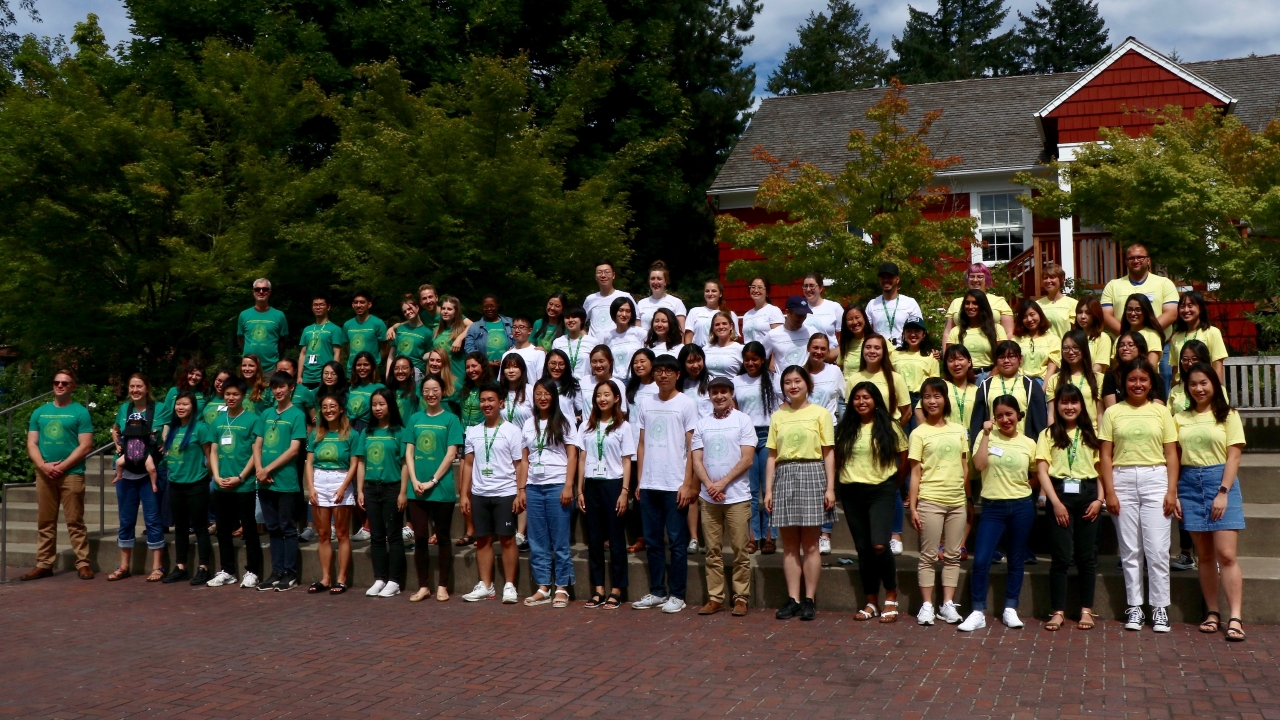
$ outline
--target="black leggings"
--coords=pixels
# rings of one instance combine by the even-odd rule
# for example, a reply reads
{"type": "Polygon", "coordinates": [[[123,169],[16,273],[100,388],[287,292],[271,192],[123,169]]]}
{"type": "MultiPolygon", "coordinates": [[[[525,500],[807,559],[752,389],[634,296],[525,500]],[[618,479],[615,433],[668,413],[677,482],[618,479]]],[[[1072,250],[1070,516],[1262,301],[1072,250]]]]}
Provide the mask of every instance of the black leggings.
{"type": "Polygon", "coordinates": [[[895,477],[875,485],[860,483],[837,483],[847,522],[854,540],[859,562],[859,571],[864,593],[869,599],[878,597],[881,585],[887,591],[897,591],[895,557],[889,548],[898,484],[895,477]]]}
{"type": "Polygon", "coordinates": [[[396,507],[400,484],[366,481],[364,488],[364,501],[370,527],[371,541],[370,555],[373,567],[374,580],[393,581],[403,587],[405,583],[406,563],[403,535],[404,513],[396,507]]]}
{"type": "Polygon", "coordinates": [[[414,531],[415,537],[414,562],[420,588],[430,587],[430,567],[428,539],[433,526],[437,544],[437,562],[439,578],[438,586],[443,586],[447,592],[452,592],[453,576],[453,544],[450,533],[455,503],[430,501],[415,499],[408,502],[409,521],[414,531]]]}
{"type": "Polygon", "coordinates": [[[609,571],[613,589],[619,590],[621,598],[626,600],[626,590],[629,584],[628,565],[625,531],[626,521],[617,515],[616,504],[619,496],[622,492],[622,479],[587,478],[584,487],[586,506],[586,524],[588,540],[589,576],[592,587],[605,585],[605,541],[609,541],[609,571]]]}
{"type": "Polygon", "coordinates": [[[1057,523],[1051,503],[1046,509],[1052,557],[1049,582],[1051,610],[1066,610],[1068,575],[1069,566],[1074,562],[1078,568],[1081,605],[1086,608],[1092,608],[1095,601],[1097,554],[1098,517],[1089,522],[1082,517],[1097,496],[1097,479],[1086,479],[1080,485],[1080,493],[1064,494],[1062,478],[1052,478],[1055,491],[1069,513],[1069,525],[1064,528],[1057,523]]]}
{"type": "Polygon", "coordinates": [[[256,492],[230,492],[218,490],[213,492],[213,504],[217,522],[217,532],[221,569],[234,576],[238,576],[238,563],[233,534],[237,527],[242,527],[246,556],[246,570],[260,577],[263,572],[263,555],[258,533],[255,514],[256,492]]]}
{"type": "Polygon", "coordinates": [[[194,530],[196,538],[198,565],[209,568],[212,555],[212,544],[208,533],[209,491],[207,479],[202,479],[192,483],[169,483],[168,491],[171,501],[175,538],[175,562],[186,565],[190,546],[189,530],[194,530]]]}

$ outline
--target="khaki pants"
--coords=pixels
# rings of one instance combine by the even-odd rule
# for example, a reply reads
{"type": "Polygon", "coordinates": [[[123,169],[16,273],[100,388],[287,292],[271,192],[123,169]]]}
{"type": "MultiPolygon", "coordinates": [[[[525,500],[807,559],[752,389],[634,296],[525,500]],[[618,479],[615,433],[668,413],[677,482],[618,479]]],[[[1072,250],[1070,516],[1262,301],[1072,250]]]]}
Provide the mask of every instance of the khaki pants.
{"type": "Polygon", "coordinates": [[[751,573],[750,566],[750,555],[747,551],[751,513],[751,503],[747,501],[726,505],[711,503],[699,497],[703,529],[707,545],[706,558],[706,583],[709,599],[714,602],[725,604],[725,574],[722,553],[723,540],[726,532],[734,555],[733,582],[734,596],[749,597],[751,573]]]}
{"type": "Polygon", "coordinates": [[[57,523],[60,505],[64,515],[72,548],[76,555],[76,567],[90,567],[86,526],[84,522],[85,486],[85,475],[77,474],[64,475],[60,480],[51,480],[37,469],[36,474],[38,505],[38,522],[37,567],[52,569],[56,556],[57,523]]]}
{"type": "Polygon", "coordinates": [[[944,543],[942,582],[943,587],[957,587],[960,573],[960,549],[963,544],[966,521],[966,507],[962,505],[953,507],[945,506],[925,500],[919,500],[917,507],[922,526],[918,567],[918,582],[921,587],[934,587],[939,544],[944,543]]]}

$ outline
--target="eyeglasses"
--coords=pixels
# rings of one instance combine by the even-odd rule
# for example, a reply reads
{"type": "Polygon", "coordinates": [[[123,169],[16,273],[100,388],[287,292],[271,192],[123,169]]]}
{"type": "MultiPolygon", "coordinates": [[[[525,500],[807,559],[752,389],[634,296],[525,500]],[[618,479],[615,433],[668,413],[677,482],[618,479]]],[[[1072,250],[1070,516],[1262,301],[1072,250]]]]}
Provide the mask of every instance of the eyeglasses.
{"type": "Polygon", "coordinates": [[[1143,255],[1136,256],[1128,256],[1125,261],[1130,261],[1139,260],[1137,261],[1145,260],[1149,258],[1149,256],[1143,255]]]}
{"type": "Polygon", "coordinates": [[[256,287],[252,289],[255,294],[260,293],[269,293],[271,288],[260,287],[256,287]]]}
{"type": "Polygon", "coordinates": [[[531,330],[529,326],[521,324],[516,324],[512,326],[512,330],[525,330],[523,331],[531,330]]]}

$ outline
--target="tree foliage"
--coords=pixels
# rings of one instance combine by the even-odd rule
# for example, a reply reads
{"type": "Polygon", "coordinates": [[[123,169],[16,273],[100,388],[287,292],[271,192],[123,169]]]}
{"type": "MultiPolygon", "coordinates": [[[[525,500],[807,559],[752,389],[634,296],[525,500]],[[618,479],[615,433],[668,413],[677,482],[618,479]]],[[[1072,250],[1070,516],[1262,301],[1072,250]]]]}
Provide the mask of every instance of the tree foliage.
{"type": "Polygon", "coordinates": [[[881,81],[888,54],[871,38],[869,25],[864,22],[860,11],[850,0],[828,0],[827,13],[812,13],[798,31],[798,44],[789,47],[782,61],[767,80],[766,88],[776,95],[819,93],[872,87],[881,81]]]}
{"type": "Polygon", "coordinates": [[[894,37],[892,46],[897,58],[889,64],[888,73],[906,84],[958,80],[1016,73],[1014,30],[998,33],[1008,13],[1003,0],[939,0],[937,9],[931,14],[909,7],[909,18],[901,38],[894,37]]]}
{"type": "Polygon", "coordinates": [[[1020,24],[1016,40],[1020,70],[1026,74],[1044,74],[1085,70],[1103,59],[1111,50],[1105,23],[1094,0],[1048,0],[1047,5],[1039,1],[1029,17],[1018,12],[1020,24]]]}

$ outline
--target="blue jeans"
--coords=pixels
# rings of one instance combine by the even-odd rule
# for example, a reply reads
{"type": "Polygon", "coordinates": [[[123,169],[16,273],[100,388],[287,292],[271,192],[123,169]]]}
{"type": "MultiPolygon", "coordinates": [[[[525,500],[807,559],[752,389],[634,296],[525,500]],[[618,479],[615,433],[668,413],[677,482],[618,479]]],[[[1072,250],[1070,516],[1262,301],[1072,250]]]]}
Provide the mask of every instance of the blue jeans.
{"type": "Polygon", "coordinates": [[[1017,608],[1024,577],[1024,566],[1027,543],[1036,516],[1036,505],[1032,495],[1026,498],[1013,500],[982,500],[982,512],[977,527],[971,579],[971,601],[973,611],[985,611],[987,607],[987,596],[989,585],[989,572],[997,544],[1007,535],[1006,546],[1009,550],[1007,559],[1008,571],[1005,594],[1005,608],[1017,608]]]}
{"type": "Polygon", "coordinates": [[[153,491],[149,477],[145,477],[137,480],[122,479],[116,483],[116,491],[120,523],[117,543],[120,548],[133,548],[135,544],[135,528],[139,503],[142,505],[147,545],[150,550],[163,549],[166,545],[160,520],[159,503],[157,493],[153,491]]]}
{"type": "Polygon", "coordinates": [[[560,496],[564,488],[564,483],[554,484],[526,484],[527,512],[527,536],[530,547],[529,560],[534,582],[538,585],[552,586],[554,558],[554,585],[567,587],[574,584],[574,568],[570,550],[570,530],[572,505],[565,507],[560,504],[560,496]]]}
{"type": "Polygon", "coordinates": [[[749,476],[751,499],[750,533],[753,538],[759,541],[772,537],[772,530],[770,524],[770,513],[763,508],[761,499],[765,483],[765,476],[768,453],[766,445],[769,426],[757,426],[755,429],[757,437],[756,452],[753,463],[749,468],[749,476]]]}
{"type": "Polygon", "coordinates": [[[687,509],[677,508],[677,491],[649,490],[641,489],[640,502],[650,581],[650,594],[660,597],[676,597],[684,600],[687,583],[687,555],[689,539],[687,520],[687,509]],[[670,559],[668,563],[664,544],[669,545],[670,559]]]}

